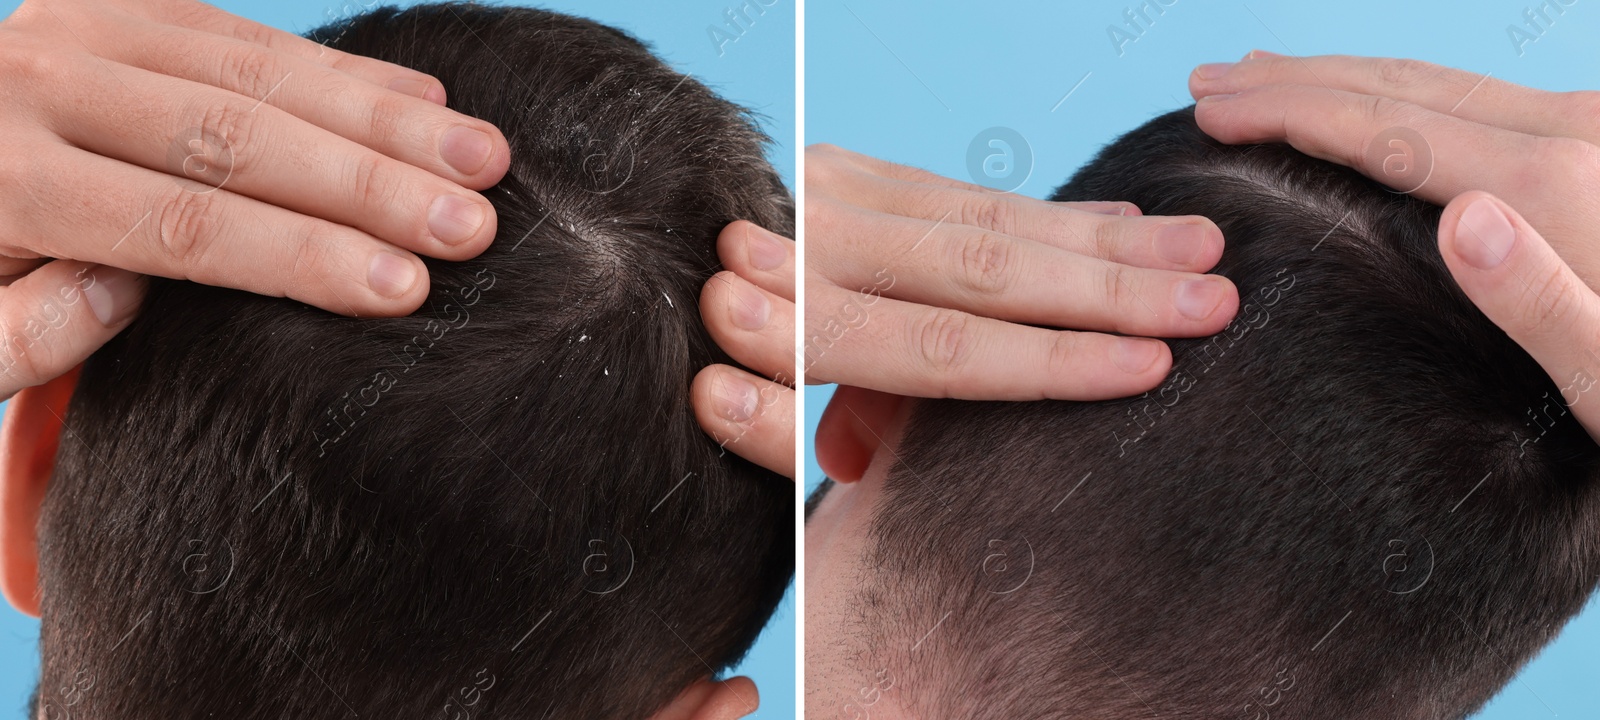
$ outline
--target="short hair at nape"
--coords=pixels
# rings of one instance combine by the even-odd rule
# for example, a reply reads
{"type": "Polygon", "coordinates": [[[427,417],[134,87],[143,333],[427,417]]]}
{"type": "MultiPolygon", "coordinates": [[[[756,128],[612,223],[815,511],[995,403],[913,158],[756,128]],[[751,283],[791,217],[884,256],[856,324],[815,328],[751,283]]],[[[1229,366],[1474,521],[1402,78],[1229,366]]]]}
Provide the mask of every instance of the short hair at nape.
{"type": "MultiPolygon", "coordinates": [[[[1201,214],[1217,222],[1227,242],[1218,271],[1238,285],[1242,309],[1227,330],[1211,338],[1173,340],[1174,370],[1160,388],[1140,397],[1098,403],[926,401],[911,416],[873,528],[866,565],[880,570],[858,601],[872,634],[859,660],[895,679],[903,699],[930,717],[1266,718],[1461,718],[1482,705],[1583,606],[1600,575],[1600,496],[1595,482],[1597,447],[1560,402],[1560,388],[1454,286],[1435,245],[1440,209],[1283,145],[1223,146],[1199,131],[1190,108],[1159,117],[1113,143],[1053,195],[1054,200],[1126,200],[1150,215],[1201,214]]],[[[1592,391],[1592,378],[1579,377],[1567,392],[1592,391]]]]}
{"type": "Polygon", "coordinates": [[[792,235],[793,200],[763,154],[767,140],[745,111],[663,64],[635,39],[602,24],[539,10],[456,4],[377,9],[310,34],[331,47],[409,66],[442,80],[453,108],[497,124],[512,147],[509,175],[486,193],[499,214],[499,237],[480,258],[458,263],[427,260],[433,287],[422,309],[404,318],[345,318],[287,300],[175,281],[154,281],[140,319],[88,361],[67,416],[68,427],[40,525],[43,667],[39,703],[79,717],[458,717],[641,718],[692,683],[739,661],[772,614],[793,574],[793,484],[724,450],[698,427],[689,403],[690,380],[706,364],[732,362],[710,339],[699,316],[697,295],[717,268],[716,237],[737,218],[792,235]]]}

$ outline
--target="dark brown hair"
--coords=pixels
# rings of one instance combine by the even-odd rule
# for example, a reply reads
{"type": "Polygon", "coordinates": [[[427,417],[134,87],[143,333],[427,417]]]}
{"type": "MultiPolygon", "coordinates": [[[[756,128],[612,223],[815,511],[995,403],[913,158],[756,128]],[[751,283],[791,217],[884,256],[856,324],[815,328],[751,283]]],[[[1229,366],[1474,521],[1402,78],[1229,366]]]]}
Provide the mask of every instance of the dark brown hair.
{"type": "Polygon", "coordinates": [[[496,124],[510,140],[512,162],[506,179],[485,193],[499,213],[499,237],[483,256],[463,263],[428,261],[433,291],[419,312],[405,318],[345,318],[292,302],[182,282],[154,281],[140,319],[87,362],[75,397],[40,527],[43,668],[38,705],[78,717],[409,717],[641,718],[693,682],[737,662],[765,624],[793,574],[792,483],[725,452],[698,427],[689,404],[690,380],[708,363],[732,361],[713,344],[699,318],[697,296],[717,267],[716,236],[737,218],[792,235],[793,201],[763,154],[765,139],[744,111],[669,68],[627,34],[593,22],[532,9],[455,4],[379,9],[310,34],[332,47],[413,67],[443,81],[453,108],[496,124]]]}
{"type": "MultiPolygon", "coordinates": [[[[1203,214],[1220,225],[1228,246],[1216,271],[1234,280],[1242,300],[1237,320],[1215,337],[1172,341],[1175,369],[1161,387],[1140,397],[1100,403],[927,401],[913,413],[874,526],[867,565],[881,570],[857,600],[873,630],[868,656],[895,675],[903,700],[932,718],[1460,718],[1482,705],[1584,605],[1600,576],[1600,451],[1563,405],[1559,386],[1458,291],[1436,250],[1439,207],[1393,192],[1354,172],[1276,145],[1229,147],[1204,136],[1189,109],[1162,116],[1113,143],[1053,196],[1057,200],[1127,200],[1153,215],[1203,214]]],[[[1562,378],[1567,395],[1593,391],[1593,377],[1562,378]]]]}

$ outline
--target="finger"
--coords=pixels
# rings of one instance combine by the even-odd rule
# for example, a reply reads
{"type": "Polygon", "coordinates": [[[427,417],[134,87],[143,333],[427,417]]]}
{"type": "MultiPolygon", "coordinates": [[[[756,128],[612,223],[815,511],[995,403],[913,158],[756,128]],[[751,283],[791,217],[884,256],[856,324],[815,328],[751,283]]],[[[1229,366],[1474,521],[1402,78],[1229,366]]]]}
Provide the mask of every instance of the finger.
{"type": "Polygon", "coordinates": [[[426,99],[442,106],[446,101],[445,89],[439,81],[428,75],[399,65],[335,50],[317,42],[240,17],[206,4],[187,0],[166,0],[139,8],[149,18],[169,24],[231,37],[323,65],[362,79],[372,84],[426,99]]]}
{"type": "Polygon", "coordinates": [[[730,224],[718,236],[718,255],[725,267],[764,290],[792,303],[795,296],[795,243],[791,240],[761,228],[753,223],[741,220],[730,224]]]}
{"type": "Polygon", "coordinates": [[[57,260],[47,264],[0,291],[0,399],[7,398],[24,388],[41,384],[69,371],[122,330],[132,319],[142,299],[148,282],[141,276],[116,268],[69,260],[57,260]]]}
{"type": "MultiPolygon", "coordinates": [[[[1103,215],[1116,215],[1124,217],[1137,217],[1143,214],[1141,209],[1133,203],[1125,201],[1045,201],[1052,205],[1082,212],[1103,215]]],[[[1023,196],[1011,196],[1019,199],[1023,196]]]]}
{"type": "MultiPolygon", "coordinates": [[[[982,186],[957,180],[912,167],[901,165],[851,151],[827,143],[818,143],[807,147],[806,181],[808,191],[827,197],[849,197],[856,202],[864,199],[851,193],[849,188],[862,176],[873,177],[900,182],[967,192],[976,192],[997,195],[1012,195],[982,186]]],[[[1116,201],[1086,201],[1053,203],[1087,212],[1133,216],[1141,214],[1139,208],[1131,203],[1116,201]]]]}
{"type": "Polygon", "coordinates": [[[794,478],[794,390],[786,385],[767,381],[728,365],[712,365],[700,371],[692,382],[691,397],[696,417],[702,428],[727,449],[759,465],[790,478],[794,478]]]}
{"type": "Polygon", "coordinates": [[[716,273],[704,286],[700,300],[700,311],[708,331],[718,346],[743,365],[777,382],[792,384],[795,376],[794,359],[794,303],[760,288],[731,271],[716,273]]]}
{"type": "MultiPolygon", "coordinates": [[[[840,252],[813,260],[817,272],[840,287],[855,290],[873,288],[887,297],[1015,322],[1166,337],[1205,336],[1219,331],[1231,320],[1238,307],[1237,291],[1230,281],[1220,276],[1145,269],[1061,250],[1042,243],[962,225],[928,226],[926,222],[879,214],[871,237],[863,237],[860,230],[835,232],[840,252]]],[[[833,233],[812,226],[811,232],[833,233]]]]}
{"type": "Polygon", "coordinates": [[[114,78],[98,72],[79,86],[85,99],[116,98],[132,90],[143,95],[149,111],[132,120],[114,113],[79,113],[46,119],[52,131],[77,147],[154,170],[181,176],[303,214],[360,229],[399,247],[440,258],[458,260],[478,255],[494,237],[497,221],[488,200],[449,181],[301,121],[282,110],[231,93],[125,66],[114,78]]]}
{"type": "Polygon", "coordinates": [[[20,279],[51,260],[47,258],[0,257],[0,287],[7,286],[20,279]]]}
{"type": "Polygon", "coordinates": [[[889,214],[982,227],[1036,240],[1062,248],[1137,266],[1202,271],[1213,266],[1222,253],[1221,233],[1210,220],[1201,217],[1159,218],[1130,222],[1127,218],[1142,215],[1136,205],[1124,202],[1046,202],[1003,193],[847,151],[829,144],[808,147],[807,187],[815,192],[808,203],[808,217],[830,218],[832,205],[849,215],[838,218],[853,226],[862,220],[853,209],[866,206],[889,214]]]}
{"type": "Polygon", "coordinates": [[[1142,217],[1131,203],[1054,203],[1008,194],[967,191],[857,175],[843,186],[854,206],[874,209],[886,214],[981,228],[1040,242],[1077,253],[1142,267],[1196,271],[1208,270],[1221,258],[1224,242],[1220,230],[1208,219],[1200,216],[1142,217]]]}
{"type": "Polygon", "coordinates": [[[1013,324],[958,311],[917,305],[867,293],[849,292],[821,282],[808,284],[805,364],[806,382],[848,384],[889,393],[920,397],[947,397],[972,400],[1107,399],[1142,393],[1158,385],[1172,366],[1170,350],[1159,340],[1051,330],[1013,324]]]}
{"type": "MultiPolygon", "coordinates": [[[[428,294],[427,268],[414,256],[359,231],[214,188],[210,188],[66,146],[46,144],[27,154],[23,175],[30,180],[26,197],[0,196],[0,237],[41,255],[103,263],[140,272],[299,300],[342,315],[403,315],[417,308],[428,294]]],[[[0,252],[15,255],[17,250],[0,247],[0,252]]]]}
{"type": "MultiPolygon", "coordinates": [[[[868,203],[873,197],[855,191],[874,179],[889,181],[902,185],[916,186],[921,190],[941,189],[965,193],[975,193],[1036,203],[1043,202],[938,175],[927,171],[886,161],[827,144],[816,144],[807,147],[806,186],[819,197],[848,198],[854,203],[868,203]]],[[[1050,204],[1084,212],[1138,217],[1142,213],[1135,204],[1120,201],[1055,202],[1050,204]]]]}
{"type": "Polygon", "coordinates": [[[1600,401],[1582,395],[1591,392],[1600,373],[1600,297],[1579,279],[1546,242],[1513,208],[1486,192],[1468,192],[1446,206],[1439,228],[1440,250],[1456,282],[1479,309],[1533,357],[1562,389],[1562,393],[1575,415],[1592,436],[1600,437],[1600,401]]]}
{"type": "Polygon", "coordinates": [[[1482,74],[1455,69],[1416,60],[1343,56],[1290,57],[1267,55],[1257,57],[1254,52],[1240,62],[1200,65],[1189,77],[1189,88],[1195,98],[1264,86],[1292,84],[1392,98],[1465,120],[1532,135],[1572,137],[1600,145],[1600,127],[1592,121],[1600,111],[1600,98],[1589,92],[1560,93],[1538,90],[1482,74]]]}
{"type": "Polygon", "coordinates": [[[1377,181],[1441,205],[1469,189],[1484,189],[1515,203],[1535,219],[1547,203],[1534,196],[1550,194],[1553,173],[1594,153],[1591,146],[1573,140],[1544,138],[1478,124],[1391,99],[1301,85],[1255,87],[1232,96],[1208,96],[1196,105],[1196,120],[1204,132],[1227,144],[1285,142],[1308,155],[1350,166],[1377,181]]]}
{"type": "Polygon", "coordinates": [[[851,173],[866,173],[899,180],[963,190],[990,192],[994,191],[979,185],[960,181],[923,170],[890,162],[844,149],[830,144],[821,143],[807,146],[805,182],[808,190],[825,195],[834,195],[833,188],[838,186],[838,180],[851,173]]]}
{"type": "Polygon", "coordinates": [[[252,43],[204,32],[181,30],[149,33],[149,42],[115,44],[106,58],[151,71],[223,89],[257,102],[275,106],[296,117],[404,163],[419,167],[462,186],[482,190],[501,180],[509,165],[509,149],[503,135],[493,125],[417,98],[387,90],[340,71],[252,43]]]}

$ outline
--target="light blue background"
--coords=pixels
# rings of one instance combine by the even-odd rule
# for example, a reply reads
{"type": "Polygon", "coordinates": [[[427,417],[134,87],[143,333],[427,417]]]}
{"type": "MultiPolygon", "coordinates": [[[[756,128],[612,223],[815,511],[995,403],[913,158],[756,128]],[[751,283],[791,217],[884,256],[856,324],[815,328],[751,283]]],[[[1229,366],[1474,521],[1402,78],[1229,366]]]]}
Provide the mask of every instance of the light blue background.
{"type": "MultiPolygon", "coordinates": [[[[1031,145],[1035,166],[1018,193],[1041,198],[1114,137],[1163,112],[1189,104],[1186,76],[1198,63],[1236,61],[1253,48],[1298,55],[1341,54],[1417,58],[1548,90],[1600,89],[1600,1],[1577,0],[1518,56],[1506,27],[1524,26],[1523,11],[1538,4],[1535,0],[1450,2],[1339,1],[1335,2],[1164,0],[1165,10],[1118,54],[1107,26],[1125,27],[1123,12],[1144,1],[935,3],[808,0],[806,7],[806,143],[824,142],[968,181],[967,147],[977,133],[995,125],[1017,129],[1031,145]]],[[[1486,720],[1600,716],[1600,602],[1595,602],[1477,717],[1486,720]]],[[[806,436],[811,437],[832,387],[806,388],[806,436]]],[[[807,491],[822,478],[808,442],[807,491]]]]}
{"type": "MultiPolygon", "coordinates": [[[[725,28],[724,10],[741,4],[732,0],[675,0],[671,4],[606,0],[557,0],[528,4],[587,17],[622,28],[652,45],[655,51],[678,70],[694,75],[729,99],[760,113],[765,130],[776,141],[768,156],[793,188],[795,135],[794,68],[795,5],[792,0],[778,0],[754,20],[737,40],[723,45],[721,56],[707,29],[713,25],[725,28]]],[[[762,698],[757,717],[776,720],[795,716],[795,612],[792,586],[776,616],[745,661],[733,672],[754,678],[762,698]]],[[[21,717],[38,672],[38,623],[0,602],[0,696],[0,717],[21,717]]],[[[212,3],[228,11],[282,29],[302,34],[334,17],[348,15],[344,9],[373,6],[373,0],[225,0],[212,3]]],[[[0,0],[0,15],[9,15],[21,3],[16,0],[0,0]]],[[[416,2],[377,2],[383,4],[412,5],[416,2]]]]}

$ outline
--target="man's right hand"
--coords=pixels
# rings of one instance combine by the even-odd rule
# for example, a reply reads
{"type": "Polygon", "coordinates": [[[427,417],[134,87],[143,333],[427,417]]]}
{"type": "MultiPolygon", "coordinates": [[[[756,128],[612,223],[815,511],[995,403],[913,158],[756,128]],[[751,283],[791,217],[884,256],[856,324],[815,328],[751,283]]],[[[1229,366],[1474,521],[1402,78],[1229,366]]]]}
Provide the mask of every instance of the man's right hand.
{"type": "Polygon", "coordinates": [[[160,275],[295,299],[346,315],[401,315],[418,308],[428,292],[427,272],[417,254],[455,260],[479,255],[496,234],[494,209],[477,191],[497,183],[509,166],[509,147],[496,127],[444,108],[445,90],[436,79],[403,67],[343,53],[190,0],[28,0],[0,25],[0,232],[0,371],[0,398],[66,372],[127,324],[143,294],[139,274],[160,275]]]}
{"type": "Polygon", "coordinates": [[[805,379],[811,383],[840,383],[898,395],[982,400],[1103,399],[1134,395],[1158,386],[1171,367],[1171,351],[1155,337],[1202,337],[1222,331],[1238,311],[1238,291],[1227,278],[1201,274],[1220,260],[1224,239],[1215,224],[1202,217],[1147,217],[1126,202],[1056,203],[1007,194],[828,146],[810,146],[806,158],[806,315],[805,379]]]}

